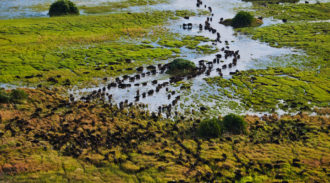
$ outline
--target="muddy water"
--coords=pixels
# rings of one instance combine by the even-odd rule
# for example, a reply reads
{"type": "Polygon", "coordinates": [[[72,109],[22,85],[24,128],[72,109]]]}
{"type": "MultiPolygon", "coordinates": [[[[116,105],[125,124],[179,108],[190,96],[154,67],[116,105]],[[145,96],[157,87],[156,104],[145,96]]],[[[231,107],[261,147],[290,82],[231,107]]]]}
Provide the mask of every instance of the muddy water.
{"type": "MultiPolygon", "coordinates": [[[[125,89],[113,88],[104,92],[112,96],[111,102],[117,104],[124,101],[128,101],[128,103],[142,103],[147,105],[147,109],[154,112],[158,111],[159,107],[170,105],[177,95],[182,97],[179,101],[172,109],[181,113],[190,114],[192,110],[200,112],[200,106],[206,106],[210,108],[208,115],[212,115],[225,114],[230,112],[256,114],[262,115],[264,113],[257,113],[239,108],[233,109],[228,103],[233,102],[240,103],[240,101],[229,99],[224,96],[219,99],[212,99],[212,96],[219,96],[218,88],[214,86],[208,86],[204,80],[205,77],[213,77],[219,75],[215,68],[222,68],[223,65],[227,65],[232,62],[233,57],[224,58],[224,52],[220,51],[215,54],[205,55],[197,54],[188,49],[182,48],[182,58],[188,59],[198,64],[199,60],[213,61],[217,53],[222,55],[220,64],[214,64],[212,71],[208,76],[204,74],[192,79],[186,79],[183,81],[191,84],[190,90],[180,90],[180,86],[175,86],[171,85],[163,88],[158,92],[156,92],[152,95],[145,98],[140,97],[136,102],[137,91],[141,94],[150,90],[155,90],[156,86],[151,84],[151,80],[158,80],[158,83],[168,82],[170,76],[166,74],[159,74],[159,72],[155,75],[143,78],[132,83],[124,80],[124,83],[134,85],[125,89]],[[133,86],[147,81],[147,86],[133,86]],[[176,91],[173,96],[170,91],[176,91]],[[165,91],[167,87],[169,91],[165,91]]],[[[220,50],[227,46],[226,50],[231,50],[235,51],[239,50],[240,58],[236,66],[222,70],[223,78],[230,78],[230,72],[247,70],[252,69],[264,69],[254,64],[254,60],[269,62],[270,57],[292,54],[299,54],[295,50],[287,48],[274,48],[243,35],[236,35],[233,29],[218,23],[221,18],[232,18],[236,13],[235,7],[248,8],[252,4],[236,0],[229,1],[225,0],[203,0],[207,5],[206,9],[202,4],[201,8],[196,8],[196,0],[175,0],[170,4],[163,4],[147,7],[149,8],[133,7],[128,10],[137,12],[142,11],[147,11],[155,9],[160,10],[178,10],[185,9],[197,11],[197,9],[206,10],[211,6],[213,15],[211,25],[221,36],[221,43],[218,42],[215,46],[220,50]],[[230,44],[225,44],[226,40],[230,44]]],[[[185,35],[198,35],[207,37],[215,41],[217,36],[206,30],[199,30],[199,24],[205,24],[206,16],[195,17],[190,17],[189,20],[182,18],[178,20],[171,22],[168,28],[173,32],[185,35]],[[182,27],[183,23],[192,23],[193,27],[192,30],[184,30],[182,27]]],[[[102,85],[97,87],[82,89],[74,89],[69,92],[77,98],[79,98],[85,94],[105,87],[108,85],[102,85]]],[[[269,18],[264,20],[264,26],[280,23],[281,21],[269,18]]],[[[279,110],[278,113],[282,114],[285,112],[279,110]]],[[[212,42],[202,43],[212,45],[212,42]]],[[[153,43],[156,47],[158,43],[153,43]]],[[[168,60],[164,63],[171,61],[172,60],[168,60]]],[[[108,81],[113,83],[113,80],[108,81]]]]}

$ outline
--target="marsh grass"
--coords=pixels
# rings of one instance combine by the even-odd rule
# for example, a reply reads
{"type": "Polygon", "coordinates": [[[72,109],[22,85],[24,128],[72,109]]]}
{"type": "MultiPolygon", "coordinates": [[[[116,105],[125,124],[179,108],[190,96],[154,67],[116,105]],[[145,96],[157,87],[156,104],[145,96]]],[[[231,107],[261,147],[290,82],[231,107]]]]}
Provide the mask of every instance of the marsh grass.
{"type": "Polygon", "coordinates": [[[273,3],[275,4],[269,4],[265,7],[266,6],[256,4],[256,5],[252,7],[256,10],[256,14],[261,16],[268,17],[273,17],[277,19],[286,19],[290,21],[316,20],[328,20],[329,18],[330,7],[330,3],[326,3],[306,4],[277,4],[273,3]]]}
{"type": "Polygon", "coordinates": [[[151,38],[167,31],[159,27],[166,22],[169,18],[175,15],[171,12],[155,12],[151,13],[121,14],[114,14],[103,16],[58,17],[54,18],[42,18],[26,19],[4,20],[0,20],[0,50],[1,48],[0,63],[0,82],[6,82],[21,81],[33,83],[41,82],[52,76],[61,75],[60,81],[69,78],[75,82],[79,80],[107,75],[112,76],[121,70],[150,62],[153,59],[166,59],[172,56],[178,50],[157,48],[147,44],[138,45],[130,44],[118,41],[120,39],[130,39],[151,38]],[[130,65],[125,64],[122,62],[126,57],[137,61],[130,65]],[[100,67],[104,68],[100,72],[92,71],[100,67]],[[82,72],[90,72],[86,77],[82,72]],[[35,76],[39,76],[27,79],[24,77],[35,76]],[[114,61],[115,65],[111,66],[114,61]],[[155,26],[158,27],[156,31],[155,26]]]}
{"type": "MultiPolygon", "coordinates": [[[[284,60],[278,57],[279,60],[273,60],[274,65],[268,65],[269,69],[259,70],[252,70],[240,73],[229,80],[219,79],[221,78],[207,79],[211,83],[216,82],[223,87],[229,87],[221,91],[221,93],[231,98],[239,97],[248,108],[252,108],[258,111],[273,111],[278,108],[288,111],[296,111],[311,110],[313,106],[326,107],[329,103],[330,99],[328,94],[330,83],[328,76],[329,70],[329,62],[330,46],[329,42],[330,38],[328,31],[330,26],[330,22],[314,22],[292,21],[289,23],[257,28],[244,28],[238,29],[239,32],[252,35],[252,39],[257,39],[267,43],[271,46],[276,47],[293,47],[305,51],[308,56],[293,56],[289,59],[284,60]],[[282,104],[281,100],[285,101],[282,104]]],[[[323,3],[319,4],[299,4],[269,5],[260,12],[268,16],[275,16],[275,18],[283,18],[280,16],[284,16],[291,20],[323,20],[326,16],[325,12],[329,10],[329,3],[323,3]]]]}
{"type": "MultiPolygon", "coordinates": [[[[84,12],[82,13],[89,14],[100,14],[105,13],[118,12],[118,10],[125,9],[130,7],[137,6],[154,5],[162,3],[166,3],[169,1],[167,0],[123,0],[119,1],[115,1],[111,2],[111,1],[101,3],[93,5],[80,5],[80,7],[78,2],[78,8],[84,12]]],[[[50,3],[42,3],[44,4],[39,4],[28,7],[35,11],[40,11],[38,12],[46,11],[49,9],[50,3]]]]}
{"type": "Polygon", "coordinates": [[[36,85],[37,83],[61,85],[67,83],[74,85],[79,83],[83,85],[87,83],[94,82],[94,78],[109,77],[132,72],[127,70],[127,68],[132,68],[146,64],[150,64],[156,61],[177,57],[180,52],[180,47],[186,47],[204,54],[211,53],[215,51],[213,47],[209,46],[199,46],[200,43],[209,41],[209,39],[201,36],[188,36],[181,38],[181,36],[172,34],[166,29],[161,26],[167,23],[168,19],[175,17],[175,13],[167,11],[161,12],[158,11],[150,13],[141,13],[125,14],[127,13],[93,16],[43,18],[4,20],[0,21],[1,29],[0,43],[1,53],[0,58],[3,62],[0,62],[0,82],[18,84],[18,82],[29,83],[36,85]],[[152,41],[156,41],[160,38],[162,39],[157,43],[165,47],[155,47],[151,45],[152,41]],[[130,59],[134,61],[129,64],[124,63],[125,59],[130,59]],[[48,78],[56,78],[55,82],[48,78]],[[47,80],[51,80],[54,82],[47,82],[47,80]]]}
{"type": "Polygon", "coordinates": [[[252,108],[257,111],[267,111],[271,112],[276,110],[278,108],[288,111],[298,111],[311,110],[313,106],[326,107],[330,100],[328,92],[330,84],[325,70],[317,75],[314,71],[302,71],[292,68],[270,68],[266,70],[252,70],[241,73],[228,80],[216,77],[214,78],[207,78],[206,81],[210,84],[215,84],[220,86],[225,89],[220,91],[220,93],[230,98],[237,98],[241,100],[247,109],[252,108]]]}

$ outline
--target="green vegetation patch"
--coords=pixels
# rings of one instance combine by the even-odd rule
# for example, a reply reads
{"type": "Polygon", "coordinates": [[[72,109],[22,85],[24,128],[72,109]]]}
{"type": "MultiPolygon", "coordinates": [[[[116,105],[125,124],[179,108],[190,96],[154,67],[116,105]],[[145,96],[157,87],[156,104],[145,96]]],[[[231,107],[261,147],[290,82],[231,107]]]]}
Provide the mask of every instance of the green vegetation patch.
{"type": "Polygon", "coordinates": [[[201,137],[214,138],[220,137],[223,133],[227,133],[239,135],[237,134],[243,134],[247,132],[247,122],[240,116],[233,114],[229,114],[225,116],[224,116],[222,120],[220,119],[212,118],[214,119],[208,119],[204,120],[199,124],[198,133],[201,137]]]}
{"type": "Polygon", "coordinates": [[[306,64],[313,65],[316,67],[327,68],[329,67],[329,63],[330,45],[330,37],[329,33],[330,22],[319,22],[311,23],[297,22],[295,23],[283,24],[253,29],[245,28],[238,30],[244,33],[251,34],[254,39],[258,39],[269,44],[274,47],[293,47],[304,50],[308,53],[307,54],[313,57],[320,58],[310,60],[316,62],[311,64],[307,62],[306,64]]]}
{"type": "Polygon", "coordinates": [[[146,44],[137,45],[118,41],[120,38],[125,39],[134,39],[159,37],[157,35],[167,33],[164,29],[157,27],[157,30],[153,27],[163,25],[169,18],[174,16],[174,12],[162,12],[125,14],[115,14],[99,16],[60,17],[27,19],[0,20],[0,48],[1,52],[0,57],[0,82],[11,83],[25,82],[28,83],[37,83],[44,82],[48,80],[52,83],[57,83],[54,78],[60,83],[68,83],[67,78],[72,83],[83,80],[90,80],[95,77],[108,76],[113,76],[120,73],[125,73],[125,69],[130,68],[150,62],[153,59],[166,59],[176,55],[178,50],[170,48],[154,48],[152,45],[146,44]],[[132,63],[126,63],[125,59],[131,59],[132,63]]]}
{"type": "Polygon", "coordinates": [[[242,27],[246,27],[251,25],[254,18],[252,14],[248,12],[247,12],[242,11],[238,12],[232,20],[232,21],[231,25],[236,28],[242,27]]]}
{"type": "Polygon", "coordinates": [[[220,23],[227,26],[233,26],[234,28],[249,27],[255,27],[259,26],[263,23],[262,20],[254,18],[254,16],[249,12],[241,11],[237,13],[233,19],[226,19],[220,23]]]}
{"type": "Polygon", "coordinates": [[[324,70],[324,72],[318,73],[311,71],[299,71],[298,69],[288,68],[270,68],[266,70],[251,70],[239,73],[239,74],[228,80],[217,77],[204,79],[211,85],[217,85],[221,87],[219,90],[220,94],[232,98],[240,99],[247,109],[252,108],[257,111],[273,111],[278,108],[288,111],[293,110],[293,111],[310,110],[311,107],[316,106],[325,107],[329,105],[330,99],[329,91],[330,81],[328,76],[329,70],[324,70]]]}
{"type": "Polygon", "coordinates": [[[49,9],[49,16],[51,17],[56,16],[73,15],[79,15],[79,11],[75,4],[72,2],[68,0],[59,0],[51,4],[51,5],[49,9]]]}
{"type": "Polygon", "coordinates": [[[167,73],[170,74],[181,75],[185,75],[190,73],[196,70],[196,65],[192,62],[188,60],[182,59],[176,59],[169,63],[169,64],[167,73]]]}
{"type": "Polygon", "coordinates": [[[255,5],[252,7],[256,10],[256,14],[261,16],[268,17],[273,17],[277,19],[285,19],[294,21],[311,20],[328,20],[329,18],[330,7],[330,3],[317,3],[315,4],[267,4],[267,6],[261,5],[255,5]]]}
{"type": "Polygon", "coordinates": [[[214,118],[215,119],[208,119],[203,121],[199,124],[198,133],[200,136],[204,137],[208,137],[213,138],[220,137],[222,130],[220,125],[219,120],[214,118]]]}
{"type": "Polygon", "coordinates": [[[196,15],[196,13],[194,11],[186,10],[176,10],[175,12],[176,16],[183,17],[197,16],[196,15]]]}
{"type": "Polygon", "coordinates": [[[196,53],[205,54],[210,54],[218,52],[218,48],[214,46],[205,44],[203,45],[201,45],[201,43],[205,43],[210,41],[210,39],[206,37],[202,36],[186,36],[182,38],[179,37],[181,36],[167,36],[167,37],[160,38],[162,39],[157,43],[159,44],[166,47],[176,48],[180,48],[184,47],[192,50],[196,50],[198,52],[196,53]]]}
{"type": "Polygon", "coordinates": [[[242,117],[234,114],[229,114],[225,116],[224,117],[222,123],[223,123],[223,127],[225,131],[230,132],[234,134],[239,134],[246,133],[247,131],[247,124],[242,117]]]}
{"type": "Polygon", "coordinates": [[[28,95],[24,90],[20,89],[14,89],[9,92],[4,91],[6,90],[0,89],[0,103],[11,103],[9,102],[16,103],[20,103],[24,101],[28,98],[28,95]]]}
{"type": "Polygon", "coordinates": [[[167,0],[123,0],[125,1],[120,1],[106,2],[99,4],[101,5],[93,6],[86,6],[86,5],[79,7],[80,9],[84,10],[84,13],[93,14],[100,13],[104,13],[118,10],[119,9],[123,9],[135,6],[140,6],[153,5],[162,3],[166,3],[169,1],[167,0]]]}
{"type": "MultiPolygon", "coordinates": [[[[178,37],[180,36],[176,36],[172,35],[174,36],[167,36],[162,38],[158,43],[159,44],[163,46],[174,48],[178,48],[185,47],[192,50],[197,49],[200,44],[201,43],[205,43],[210,41],[210,39],[206,37],[202,36],[186,36],[182,38],[178,37]]],[[[206,51],[207,49],[203,50],[199,50],[202,51],[206,51]]],[[[211,50],[216,49],[212,47],[211,50]]]]}
{"type": "MultiPolygon", "coordinates": [[[[134,6],[140,6],[153,5],[162,3],[166,3],[169,1],[167,0],[122,0],[118,1],[110,1],[101,3],[97,5],[84,5],[78,6],[79,9],[83,11],[83,13],[90,14],[94,14],[107,13],[116,11],[134,6]]],[[[50,3],[41,3],[43,4],[39,4],[29,7],[35,11],[40,11],[38,12],[47,11],[50,5],[50,3]]]]}
{"type": "Polygon", "coordinates": [[[210,15],[210,12],[205,10],[198,9],[197,14],[195,11],[187,10],[176,10],[175,12],[176,16],[181,17],[189,17],[199,15],[197,16],[206,15],[210,15]]]}

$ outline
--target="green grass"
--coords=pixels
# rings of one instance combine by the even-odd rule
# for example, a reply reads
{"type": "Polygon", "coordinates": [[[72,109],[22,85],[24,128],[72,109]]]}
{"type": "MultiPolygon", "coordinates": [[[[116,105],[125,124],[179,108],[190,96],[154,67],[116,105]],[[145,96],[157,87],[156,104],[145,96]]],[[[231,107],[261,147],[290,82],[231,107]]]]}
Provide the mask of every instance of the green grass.
{"type": "Polygon", "coordinates": [[[136,40],[143,38],[151,39],[167,32],[159,26],[166,22],[169,18],[175,15],[171,12],[154,12],[152,13],[118,14],[114,14],[102,16],[90,16],[68,17],[3,20],[0,21],[0,48],[1,52],[0,59],[0,82],[13,83],[21,82],[34,83],[38,83],[43,82],[50,77],[55,77],[61,74],[60,82],[69,78],[74,83],[80,80],[92,79],[93,77],[106,76],[113,76],[123,72],[119,70],[147,63],[154,59],[162,60],[176,55],[179,50],[163,48],[155,48],[148,44],[135,45],[126,41],[121,41],[118,39],[136,40]],[[125,64],[124,59],[132,59],[136,61],[131,64],[125,64]],[[41,75],[30,79],[24,79],[25,76],[30,76],[32,75],[41,75]],[[90,72],[90,74],[82,74],[85,72],[90,72]],[[93,70],[97,68],[101,68],[101,70],[93,70]]]}
{"type": "Polygon", "coordinates": [[[329,59],[328,55],[330,54],[330,36],[328,32],[330,26],[330,22],[314,23],[309,23],[298,22],[294,23],[284,24],[265,27],[254,29],[240,29],[241,33],[251,34],[253,39],[257,39],[270,44],[270,46],[277,47],[292,47],[306,51],[307,54],[313,57],[320,58],[311,60],[318,63],[313,63],[315,67],[321,66],[323,68],[329,68],[329,59]]]}
{"type": "Polygon", "coordinates": [[[164,35],[158,43],[159,44],[166,47],[173,48],[180,48],[184,47],[192,50],[196,50],[198,53],[203,54],[210,54],[215,53],[219,50],[215,47],[210,45],[200,45],[200,43],[205,43],[210,41],[210,39],[206,37],[200,36],[186,36],[182,38],[179,37],[181,36],[172,36],[166,35],[165,37],[164,35]]]}
{"type": "Polygon", "coordinates": [[[318,4],[287,4],[283,5],[275,4],[268,4],[266,7],[261,5],[257,5],[253,6],[253,9],[255,9],[258,16],[271,17],[273,17],[277,19],[286,19],[290,21],[316,20],[328,20],[329,18],[330,7],[330,3],[322,3],[318,4]]]}
{"type": "MultiPolygon", "coordinates": [[[[169,1],[167,0],[120,0],[122,1],[108,2],[104,2],[97,5],[84,5],[78,6],[79,10],[82,10],[84,13],[89,14],[97,14],[113,12],[118,12],[118,10],[128,8],[134,6],[139,6],[154,5],[162,3],[166,3],[169,1]]],[[[50,7],[50,3],[42,3],[44,4],[39,4],[29,7],[35,11],[39,11],[40,12],[44,11],[48,11],[49,7],[50,7]]]]}
{"type": "Polygon", "coordinates": [[[328,92],[330,89],[330,82],[328,75],[329,70],[323,70],[319,74],[314,71],[302,71],[292,68],[270,68],[266,70],[253,70],[242,72],[231,79],[227,80],[219,77],[211,78],[207,78],[206,81],[213,86],[214,84],[220,86],[219,92],[220,95],[224,95],[230,98],[235,98],[240,99],[247,109],[251,108],[257,111],[267,111],[272,112],[279,108],[288,111],[298,111],[311,110],[312,107],[316,106],[323,107],[327,107],[330,101],[330,96],[328,92]],[[281,103],[282,99],[284,103],[281,103]]]}
{"type": "Polygon", "coordinates": [[[169,1],[167,0],[124,0],[126,1],[110,2],[103,3],[97,6],[80,6],[79,8],[85,11],[83,12],[89,14],[103,13],[115,11],[119,9],[130,8],[128,7],[136,6],[140,6],[153,5],[161,3],[166,3],[169,1]]]}
{"type": "Polygon", "coordinates": [[[289,23],[257,28],[246,28],[238,29],[240,33],[252,35],[252,38],[265,42],[274,47],[292,47],[306,52],[306,55],[295,55],[285,58],[273,58],[271,62],[265,65],[270,68],[263,70],[254,70],[243,72],[229,80],[219,79],[209,79],[208,82],[212,83],[214,82],[223,87],[230,87],[226,89],[220,89],[220,93],[229,97],[238,98],[246,105],[246,108],[252,108],[258,111],[273,111],[278,108],[280,108],[286,111],[291,110],[295,111],[310,110],[312,106],[327,107],[330,101],[329,88],[330,83],[329,72],[330,37],[328,33],[330,25],[330,22],[313,22],[295,21],[298,20],[323,20],[328,18],[325,12],[329,11],[329,3],[307,5],[303,4],[267,5],[267,7],[258,6],[254,6],[257,10],[256,14],[261,13],[267,16],[273,16],[276,18],[286,18],[293,21],[289,23]],[[280,104],[280,100],[284,100],[284,104],[280,104]]]}
{"type": "Polygon", "coordinates": [[[125,70],[157,61],[164,60],[178,56],[181,51],[177,48],[186,47],[204,54],[211,53],[215,51],[213,47],[207,46],[199,46],[200,43],[209,41],[208,38],[197,36],[188,36],[181,38],[181,36],[172,34],[162,27],[168,20],[175,17],[175,13],[167,11],[161,12],[158,11],[150,13],[116,14],[92,16],[71,16],[51,18],[36,18],[26,19],[4,20],[0,20],[0,50],[0,82],[20,84],[29,83],[35,85],[39,83],[50,84],[57,84],[61,85],[67,83],[69,78],[71,84],[78,84],[83,85],[87,83],[92,84],[97,82],[95,78],[114,76],[134,72],[125,70]],[[165,46],[156,48],[149,43],[160,38],[159,44],[165,46]],[[125,59],[130,59],[134,61],[129,64],[125,63],[125,59]],[[51,78],[56,78],[57,82],[47,82],[51,78]],[[137,42],[143,43],[136,46],[137,42]],[[24,77],[35,76],[31,78],[24,77]]]}

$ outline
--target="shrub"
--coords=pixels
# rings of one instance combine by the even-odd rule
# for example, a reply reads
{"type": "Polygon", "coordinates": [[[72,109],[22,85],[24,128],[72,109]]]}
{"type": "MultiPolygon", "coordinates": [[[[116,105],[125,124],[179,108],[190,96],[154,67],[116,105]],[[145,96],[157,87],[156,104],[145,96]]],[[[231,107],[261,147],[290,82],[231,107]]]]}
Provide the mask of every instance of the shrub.
{"type": "Polygon", "coordinates": [[[23,100],[27,99],[28,95],[27,94],[24,90],[18,89],[13,89],[10,94],[10,100],[15,103],[17,103],[23,100]]]}
{"type": "Polygon", "coordinates": [[[186,74],[191,72],[195,70],[196,68],[196,64],[188,60],[182,59],[176,59],[170,63],[169,64],[167,73],[172,74],[186,74]]]}
{"type": "Polygon", "coordinates": [[[8,94],[2,89],[0,89],[0,103],[8,103],[10,100],[10,98],[8,94]]]}
{"type": "Polygon", "coordinates": [[[253,16],[253,15],[248,12],[247,12],[242,11],[238,12],[235,16],[232,21],[232,26],[235,28],[250,26],[252,22],[254,17],[253,16]]]}
{"type": "Polygon", "coordinates": [[[230,132],[234,134],[239,134],[244,133],[246,132],[247,124],[242,117],[239,116],[234,114],[227,114],[223,119],[223,127],[225,131],[230,132]]]}
{"type": "Polygon", "coordinates": [[[50,17],[55,16],[72,15],[79,15],[79,11],[75,4],[68,0],[59,0],[50,5],[49,14],[50,17]]]}
{"type": "Polygon", "coordinates": [[[220,122],[218,119],[212,118],[214,119],[210,119],[202,121],[199,126],[198,130],[198,134],[203,137],[209,137],[213,138],[220,137],[221,133],[221,129],[220,122]]]}

